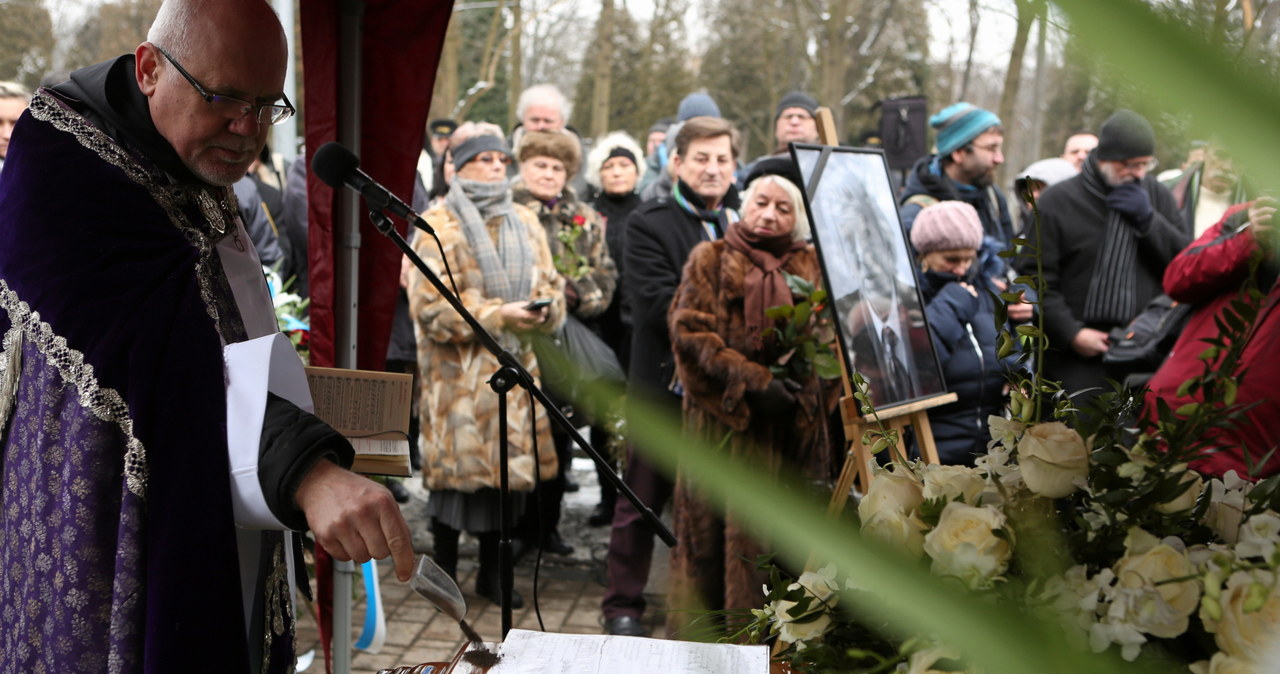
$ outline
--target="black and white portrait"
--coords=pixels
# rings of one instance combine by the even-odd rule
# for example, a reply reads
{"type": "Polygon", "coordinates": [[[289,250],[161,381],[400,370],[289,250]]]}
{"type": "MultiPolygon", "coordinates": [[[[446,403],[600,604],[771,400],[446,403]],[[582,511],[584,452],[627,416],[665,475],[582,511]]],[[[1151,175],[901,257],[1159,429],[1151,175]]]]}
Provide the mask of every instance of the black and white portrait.
{"type": "Polygon", "coordinates": [[[839,327],[840,342],[848,368],[861,374],[870,384],[872,401],[878,409],[943,393],[945,389],[923,311],[906,237],[898,216],[897,207],[883,155],[880,151],[794,144],[793,152],[805,182],[812,230],[839,327]]]}

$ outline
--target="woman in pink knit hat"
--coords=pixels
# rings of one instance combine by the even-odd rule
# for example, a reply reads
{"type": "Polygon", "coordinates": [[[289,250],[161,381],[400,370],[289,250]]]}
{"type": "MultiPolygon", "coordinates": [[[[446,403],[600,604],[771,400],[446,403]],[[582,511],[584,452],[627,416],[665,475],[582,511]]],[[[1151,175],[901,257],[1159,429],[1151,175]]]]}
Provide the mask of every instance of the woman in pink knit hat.
{"type": "Polygon", "coordinates": [[[996,357],[995,301],[989,291],[999,293],[974,265],[984,235],[976,209],[961,201],[943,201],[923,209],[916,218],[910,236],[920,262],[920,284],[926,303],[925,311],[948,391],[959,394],[956,402],[929,411],[929,417],[941,461],[945,464],[973,465],[975,455],[984,452],[989,437],[987,419],[990,414],[1000,414],[1004,404],[1004,364],[996,357]]]}

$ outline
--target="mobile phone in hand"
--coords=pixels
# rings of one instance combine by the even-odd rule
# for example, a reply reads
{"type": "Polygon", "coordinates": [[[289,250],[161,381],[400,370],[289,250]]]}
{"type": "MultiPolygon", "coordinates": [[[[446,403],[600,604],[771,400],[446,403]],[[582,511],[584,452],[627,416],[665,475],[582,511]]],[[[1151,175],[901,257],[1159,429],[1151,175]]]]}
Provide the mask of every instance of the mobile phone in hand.
{"type": "Polygon", "coordinates": [[[532,311],[538,311],[548,306],[552,303],[552,299],[538,299],[530,302],[523,307],[525,310],[532,311]]]}

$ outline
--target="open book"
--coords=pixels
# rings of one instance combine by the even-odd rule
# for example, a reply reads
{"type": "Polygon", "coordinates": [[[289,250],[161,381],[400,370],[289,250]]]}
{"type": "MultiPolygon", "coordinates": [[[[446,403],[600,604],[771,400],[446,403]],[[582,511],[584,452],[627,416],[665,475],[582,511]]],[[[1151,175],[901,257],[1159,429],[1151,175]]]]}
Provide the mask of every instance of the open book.
{"type": "Polygon", "coordinates": [[[307,366],[306,371],[316,415],[350,440],[356,452],[356,458],[351,470],[361,473],[407,477],[412,475],[409,459],[408,431],[412,393],[412,376],[408,374],[315,367],[307,366]]]}
{"type": "Polygon", "coordinates": [[[500,659],[496,665],[486,670],[477,669],[460,657],[449,670],[454,674],[535,674],[560,673],[611,674],[646,674],[674,672],[694,674],[768,674],[770,665],[768,647],[692,642],[635,637],[546,633],[512,629],[501,645],[486,644],[487,648],[496,648],[500,659]]]}

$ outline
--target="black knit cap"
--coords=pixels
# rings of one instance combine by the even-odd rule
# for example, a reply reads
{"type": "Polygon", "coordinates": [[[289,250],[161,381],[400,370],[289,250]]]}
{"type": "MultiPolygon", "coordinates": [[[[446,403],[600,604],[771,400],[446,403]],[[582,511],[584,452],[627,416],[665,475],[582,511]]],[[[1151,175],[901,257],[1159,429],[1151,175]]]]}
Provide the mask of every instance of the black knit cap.
{"type": "Polygon", "coordinates": [[[1121,161],[1139,157],[1146,157],[1154,155],[1155,138],[1152,126],[1146,119],[1137,113],[1126,109],[1121,109],[1112,115],[1101,127],[1095,156],[1098,160],[1109,161],[1121,161]]]}
{"type": "Polygon", "coordinates": [[[816,100],[803,92],[794,91],[787,94],[782,98],[777,107],[775,113],[775,121],[780,118],[783,112],[790,108],[802,108],[812,115],[816,115],[818,104],[816,100]]]}

